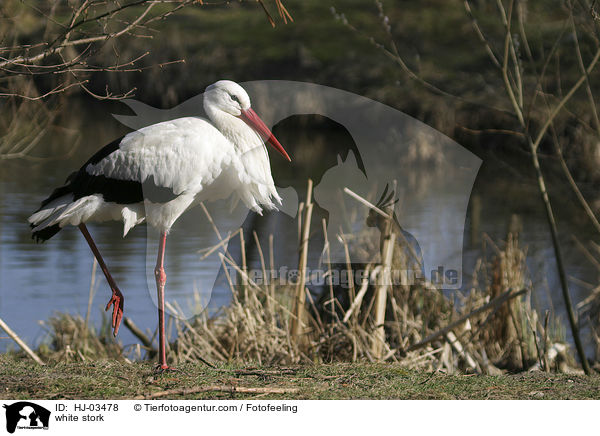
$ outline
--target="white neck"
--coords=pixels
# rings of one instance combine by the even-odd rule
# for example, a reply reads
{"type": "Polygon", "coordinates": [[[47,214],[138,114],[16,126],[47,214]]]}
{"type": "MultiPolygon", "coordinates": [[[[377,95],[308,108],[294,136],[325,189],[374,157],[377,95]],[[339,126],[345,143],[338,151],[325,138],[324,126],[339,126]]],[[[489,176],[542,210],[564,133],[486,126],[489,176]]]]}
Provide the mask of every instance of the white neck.
{"type": "Polygon", "coordinates": [[[216,108],[211,105],[205,105],[205,110],[208,116],[217,129],[235,146],[238,152],[242,155],[253,149],[258,148],[266,150],[264,143],[257,133],[241,119],[216,108]]]}
{"type": "Polygon", "coordinates": [[[256,132],[241,119],[216,108],[205,100],[204,108],[206,113],[215,127],[232,143],[244,168],[244,174],[240,174],[240,179],[245,181],[238,190],[238,195],[248,207],[260,213],[261,209],[261,204],[270,209],[276,208],[272,198],[281,204],[281,200],[275,188],[271,173],[269,159],[265,144],[257,132],[256,132]]]}

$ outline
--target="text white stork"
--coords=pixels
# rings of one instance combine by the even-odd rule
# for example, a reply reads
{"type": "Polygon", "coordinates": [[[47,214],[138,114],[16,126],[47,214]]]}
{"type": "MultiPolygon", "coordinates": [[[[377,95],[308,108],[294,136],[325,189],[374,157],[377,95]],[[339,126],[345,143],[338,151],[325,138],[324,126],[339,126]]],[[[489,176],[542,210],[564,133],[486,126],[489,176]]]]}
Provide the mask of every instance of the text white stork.
{"type": "Polygon", "coordinates": [[[131,228],[145,220],[160,231],[159,249],[155,273],[158,297],[159,337],[159,370],[170,369],[166,362],[164,315],[164,290],[166,279],[164,260],[166,237],[173,224],[184,211],[200,202],[222,199],[232,195],[260,214],[261,206],[276,210],[273,200],[282,203],[274,185],[265,143],[269,141],[286,159],[291,160],[279,142],[251,108],[249,96],[241,86],[232,81],[221,80],[205,88],[203,107],[210,120],[197,117],[186,117],[151,125],[130,133],[99,150],[80,169],[69,176],[64,185],[54,190],[41,206],[29,219],[34,240],[44,241],[50,238],[66,225],[78,226],[97,260],[112,290],[112,296],[105,309],[113,307],[112,326],[116,336],[123,314],[124,298],[112,277],[85,225],[89,221],[123,220],[125,236],[131,228]]]}

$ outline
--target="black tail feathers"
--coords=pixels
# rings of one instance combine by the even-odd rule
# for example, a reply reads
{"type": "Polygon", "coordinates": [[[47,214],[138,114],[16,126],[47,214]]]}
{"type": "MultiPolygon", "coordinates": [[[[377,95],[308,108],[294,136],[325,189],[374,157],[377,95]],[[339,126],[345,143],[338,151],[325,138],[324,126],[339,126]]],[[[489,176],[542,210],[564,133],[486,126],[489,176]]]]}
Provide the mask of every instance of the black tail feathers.
{"type": "MultiPolygon", "coordinates": [[[[49,226],[37,231],[32,232],[32,238],[38,243],[42,243],[46,241],[58,233],[62,229],[58,224],[54,224],[56,225],[49,226]]],[[[35,227],[34,225],[31,225],[31,229],[35,227]]]]}

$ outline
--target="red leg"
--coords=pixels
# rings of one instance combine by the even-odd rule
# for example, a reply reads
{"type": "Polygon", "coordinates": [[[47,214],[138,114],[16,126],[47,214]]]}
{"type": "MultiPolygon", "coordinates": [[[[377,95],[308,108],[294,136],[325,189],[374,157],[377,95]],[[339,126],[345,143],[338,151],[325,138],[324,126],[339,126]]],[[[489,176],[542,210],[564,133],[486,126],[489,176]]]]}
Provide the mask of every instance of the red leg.
{"type": "Polygon", "coordinates": [[[112,305],[113,307],[112,322],[112,326],[114,330],[114,336],[116,336],[123,316],[124,306],[124,298],[111,275],[110,274],[106,265],[86,226],[82,223],[79,228],[88,243],[110,286],[112,291],[112,296],[106,307],[107,312],[112,305]]]}
{"type": "Polygon", "coordinates": [[[166,280],[166,274],[164,268],[164,259],[166,240],[166,232],[162,232],[160,237],[158,257],[155,271],[155,275],[157,287],[158,301],[158,313],[159,323],[158,327],[159,331],[159,359],[158,370],[161,371],[171,369],[166,362],[166,347],[165,332],[164,309],[164,291],[166,280]]]}

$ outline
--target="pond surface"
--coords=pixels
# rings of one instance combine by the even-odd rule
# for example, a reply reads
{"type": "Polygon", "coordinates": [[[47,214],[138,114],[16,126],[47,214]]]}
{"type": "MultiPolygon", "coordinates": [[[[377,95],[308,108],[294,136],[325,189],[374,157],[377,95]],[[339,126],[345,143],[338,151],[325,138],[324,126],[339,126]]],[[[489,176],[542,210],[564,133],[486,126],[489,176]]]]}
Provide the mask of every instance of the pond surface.
{"type": "MultiPolygon", "coordinates": [[[[54,130],[42,140],[32,154],[51,154],[62,158],[38,161],[20,159],[0,161],[0,317],[27,342],[35,346],[45,338],[45,330],[39,323],[59,311],[86,316],[93,257],[84,239],[76,228],[66,228],[44,244],[36,244],[31,240],[27,219],[54,187],[61,185],[68,174],[79,167],[94,151],[129,131],[111,117],[106,106],[95,103],[91,108],[77,108],[65,129],[54,130]]],[[[468,290],[474,265],[481,252],[481,243],[472,241],[472,234],[486,234],[499,245],[505,239],[511,221],[519,223],[522,246],[527,248],[529,274],[533,284],[532,302],[541,310],[552,309],[565,320],[548,228],[540,199],[525,156],[522,163],[507,170],[505,165],[485,158],[476,180],[472,199],[478,197],[480,213],[478,228],[472,231],[473,200],[469,206],[463,243],[463,292],[468,290]]],[[[231,294],[221,270],[213,288],[207,289],[221,265],[216,254],[202,261],[199,250],[214,245],[216,238],[200,207],[178,220],[167,241],[167,298],[176,299],[180,306],[192,306],[199,294],[204,306],[209,302],[212,310],[228,303],[231,294]],[[212,238],[194,230],[198,226],[208,228],[212,238]]],[[[155,256],[155,240],[152,230],[148,236],[145,224],[136,227],[123,240],[121,223],[90,224],[90,230],[125,297],[125,314],[144,330],[154,331],[157,320],[152,272],[155,256]]],[[[326,170],[336,163],[337,153],[344,155],[352,146],[352,139],[334,123],[309,117],[287,120],[274,127],[274,132],[295,159],[293,167],[285,167],[285,163],[271,154],[274,177],[278,186],[295,188],[300,201],[304,198],[307,178],[311,177],[317,186],[326,170]]],[[[273,233],[275,266],[297,266],[298,225],[296,217],[281,213],[249,214],[245,219],[241,214],[216,213],[213,217],[225,237],[228,228],[236,230],[242,217],[245,239],[250,242],[247,255],[250,266],[258,264],[258,256],[251,232],[256,230],[263,250],[268,258],[269,235],[273,233]]],[[[556,189],[552,191],[574,303],[586,297],[590,289],[581,282],[597,284],[598,272],[577,246],[574,237],[587,244],[594,233],[567,190],[556,189]]],[[[96,275],[96,290],[90,315],[92,324],[98,327],[105,315],[103,309],[110,296],[110,291],[100,271],[96,275]]],[[[422,207],[410,220],[413,231],[424,234],[430,229],[444,225],[442,216],[422,207]]],[[[316,205],[313,217],[310,247],[312,263],[317,265],[322,248],[321,220],[330,215],[316,205]]],[[[122,328],[118,338],[126,345],[136,340],[126,328],[122,328]]],[[[239,257],[239,241],[238,237],[231,239],[230,250],[234,257],[239,257]]],[[[438,250],[435,239],[421,242],[421,248],[430,251],[438,250]]],[[[455,199],[441,196],[430,200],[451,206],[455,199]]],[[[10,340],[0,338],[0,352],[14,346],[10,340]]],[[[463,234],[463,228],[447,228],[446,232],[454,236],[463,234]]],[[[290,201],[297,204],[293,194],[290,201]]]]}

